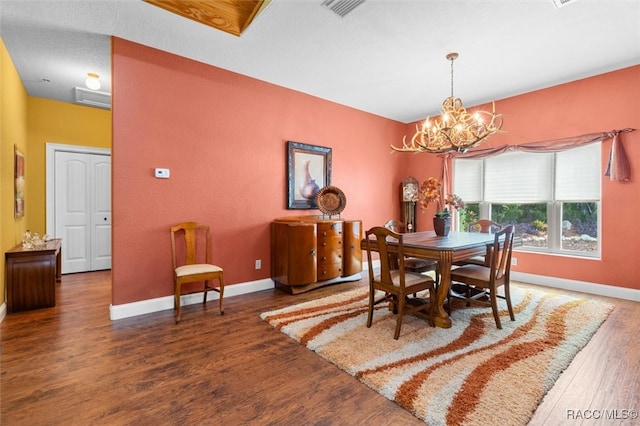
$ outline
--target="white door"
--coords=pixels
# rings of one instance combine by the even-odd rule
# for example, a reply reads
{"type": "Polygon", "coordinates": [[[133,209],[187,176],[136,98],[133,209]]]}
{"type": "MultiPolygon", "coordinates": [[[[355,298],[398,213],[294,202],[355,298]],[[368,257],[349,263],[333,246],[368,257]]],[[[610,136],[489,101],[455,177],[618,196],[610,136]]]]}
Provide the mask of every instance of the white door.
{"type": "Polygon", "coordinates": [[[92,203],[91,213],[93,217],[90,236],[91,270],[98,270],[111,269],[111,156],[96,156],[93,166],[93,187],[91,191],[92,203]]]}
{"type": "Polygon", "coordinates": [[[54,154],[54,226],[56,238],[62,238],[62,273],[72,273],[107,269],[111,268],[111,160],[109,155],[62,151],[58,150],[54,154]]]}

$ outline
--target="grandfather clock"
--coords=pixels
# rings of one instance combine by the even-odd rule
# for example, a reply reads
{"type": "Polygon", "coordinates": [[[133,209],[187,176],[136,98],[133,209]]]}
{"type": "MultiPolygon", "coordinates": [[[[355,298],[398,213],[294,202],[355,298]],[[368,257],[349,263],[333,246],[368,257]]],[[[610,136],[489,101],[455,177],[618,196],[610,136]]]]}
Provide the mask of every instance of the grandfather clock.
{"type": "Polygon", "coordinates": [[[419,183],[414,177],[408,177],[402,181],[401,188],[401,207],[402,221],[405,225],[405,232],[416,232],[416,207],[419,191],[419,183]]]}

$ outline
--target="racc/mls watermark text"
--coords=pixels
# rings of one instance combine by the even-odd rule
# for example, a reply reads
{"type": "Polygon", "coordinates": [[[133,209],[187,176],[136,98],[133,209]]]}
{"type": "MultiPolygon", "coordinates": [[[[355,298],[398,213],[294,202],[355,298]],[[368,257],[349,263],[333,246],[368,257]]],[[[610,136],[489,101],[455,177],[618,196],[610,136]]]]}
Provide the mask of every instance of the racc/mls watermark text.
{"type": "Polygon", "coordinates": [[[638,419],[638,411],[635,409],[568,409],[566,412],[566,418],[570,420],[621,420],[638,419]]]}

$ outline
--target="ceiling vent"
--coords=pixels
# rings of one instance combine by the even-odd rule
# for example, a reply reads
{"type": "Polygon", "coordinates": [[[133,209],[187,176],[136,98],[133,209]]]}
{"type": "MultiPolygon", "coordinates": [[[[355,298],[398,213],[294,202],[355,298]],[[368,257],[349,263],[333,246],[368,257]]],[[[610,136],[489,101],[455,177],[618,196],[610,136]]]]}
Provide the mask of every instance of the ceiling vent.
{"type": "Polygon", "coordinates": [[[559,8],[565,6],[570,3],[577,1],[575,0],[552,0],[552,1],[556,8],[559,8]]]}
{"type": "Polygon", "coordinates": [[[75,87],[75,103],[106,109],[111,109],[111,97],[110,93],[91,90],[86,89],[79,87],[75,87]]]}
{"type": "Polygon", "coordinates": [[[321,5],[328,8],[336,14],[341,17],[345,16],[352,11],[366,0],[324,0],[321,5]]]}

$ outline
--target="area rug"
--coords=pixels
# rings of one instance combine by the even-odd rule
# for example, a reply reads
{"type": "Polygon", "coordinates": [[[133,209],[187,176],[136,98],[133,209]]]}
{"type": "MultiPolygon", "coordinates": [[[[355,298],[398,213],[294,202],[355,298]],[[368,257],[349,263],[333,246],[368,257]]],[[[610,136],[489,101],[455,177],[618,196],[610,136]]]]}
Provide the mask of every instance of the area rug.
{"type": "Polygon", "coordinates": [[[512,285],[512,298],[516,321],[510,321],[504,304],[501,315],[503,330],[497,329],[490,308],[465,306],[463,302],[455,303],[452,315],[452,327],[448,329],[430,327],[426,320],[409,315],[405,316],[399,340],[393,340],[396,319],[386,306],[376,306],[371,328],[366,327],[368,287],[363,287],[316,300],[261,314],[262,319],[386,397],[402,406],[429,425],[526,425],[542,399],[575,356],[588,342],[613,309],[612,305],[597,301],[576,298],[512,285]]]}

